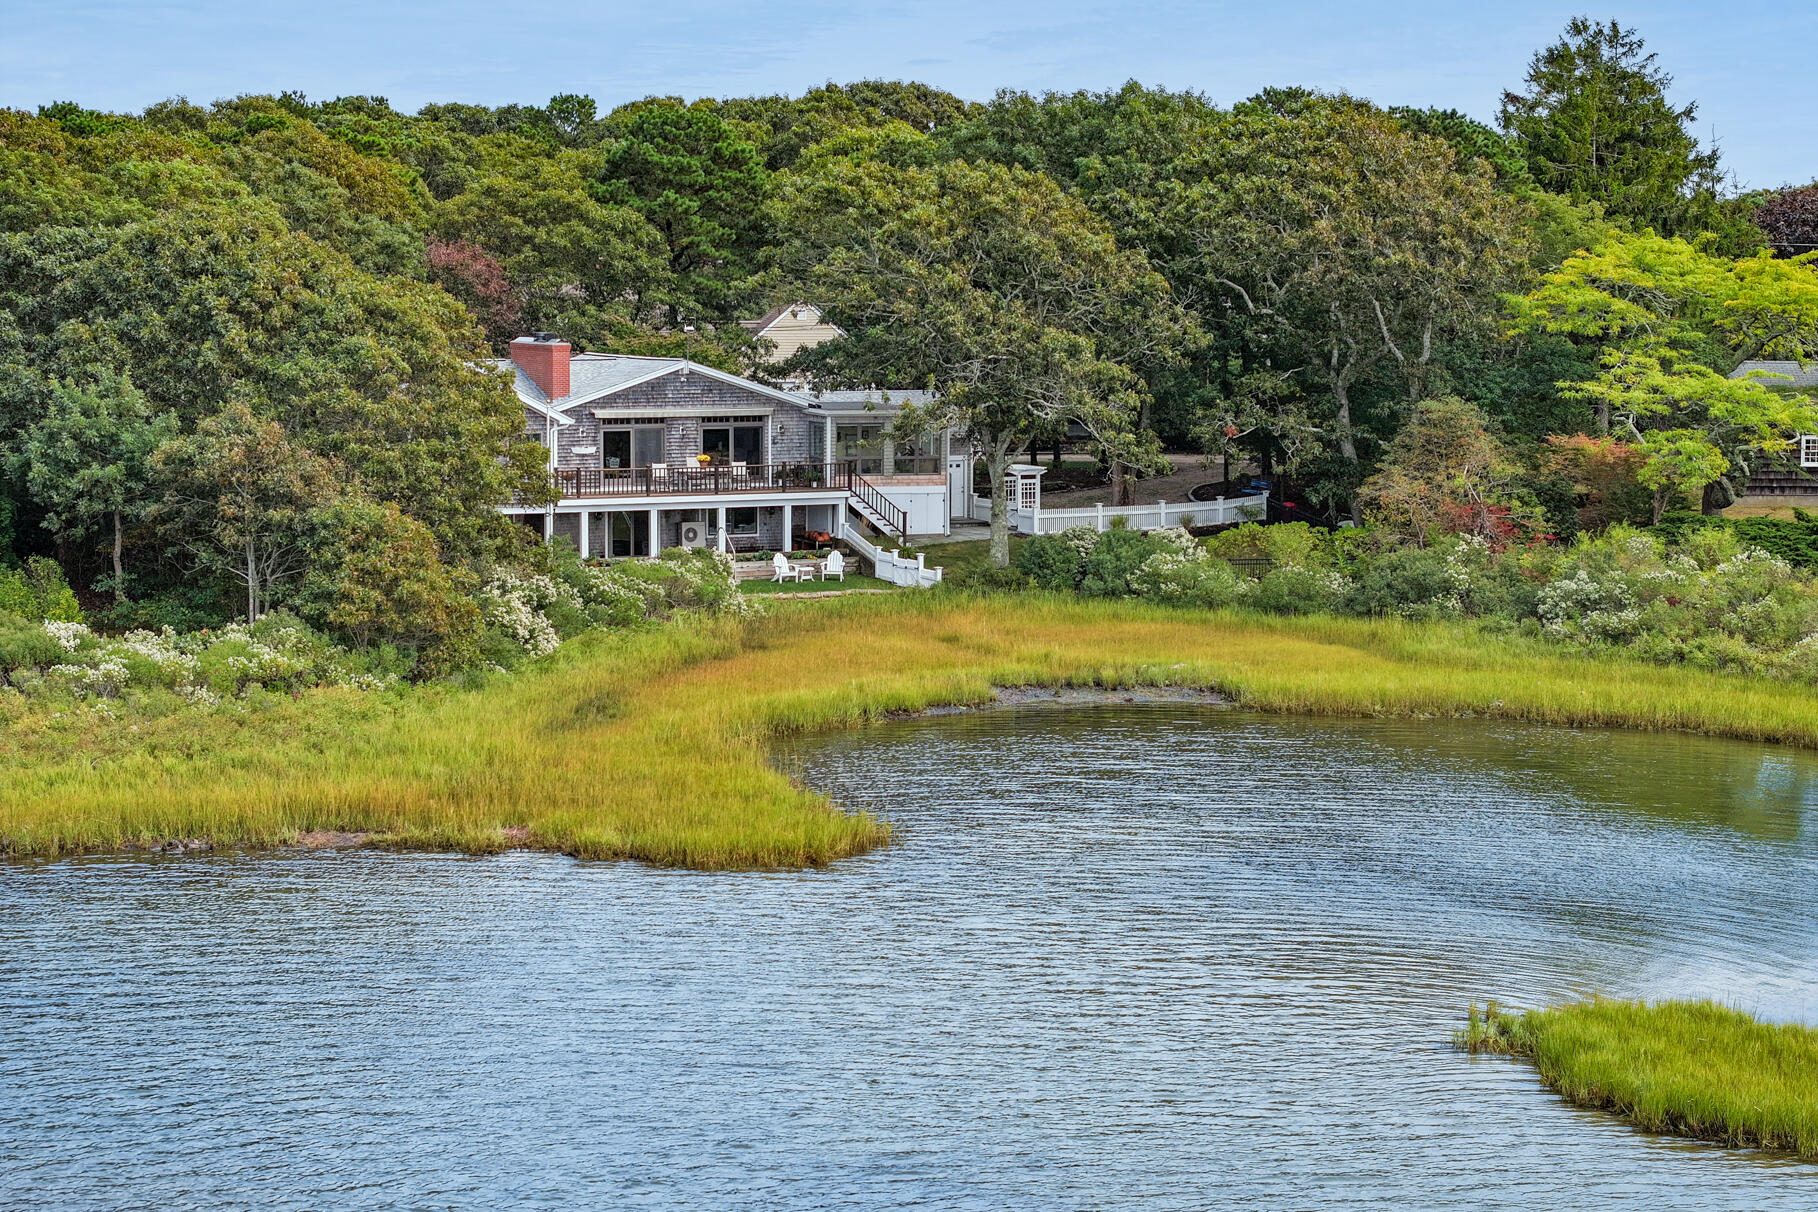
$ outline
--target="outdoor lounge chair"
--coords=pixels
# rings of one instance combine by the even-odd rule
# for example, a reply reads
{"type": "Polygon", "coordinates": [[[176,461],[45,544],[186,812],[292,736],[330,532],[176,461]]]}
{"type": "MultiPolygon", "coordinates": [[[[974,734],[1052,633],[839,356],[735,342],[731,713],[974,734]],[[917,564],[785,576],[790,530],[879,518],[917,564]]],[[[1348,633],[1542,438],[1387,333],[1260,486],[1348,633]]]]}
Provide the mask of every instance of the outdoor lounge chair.
{"type": "Polygon", "coordinates": [[[778,551],[772,558],[773,570],[772,581],[778,583],[789,581],[798,581],[802,580],[800,568],[792,563],[784,553],[778,551]]]}
{"type": "Polygon", "coordinates": [[[830,552],[822,566],[821,577],[823,581],[831,577],[836,577],[843,583],[844,579],[843,554],[836,549],[830,552]]]}

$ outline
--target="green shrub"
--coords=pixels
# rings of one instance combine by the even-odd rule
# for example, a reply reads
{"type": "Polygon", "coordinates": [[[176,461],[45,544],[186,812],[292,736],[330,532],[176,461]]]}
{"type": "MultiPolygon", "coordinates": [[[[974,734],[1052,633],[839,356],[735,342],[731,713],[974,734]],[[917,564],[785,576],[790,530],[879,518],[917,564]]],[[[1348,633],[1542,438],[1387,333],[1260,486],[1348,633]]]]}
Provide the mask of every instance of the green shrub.
{"type": "Polygon", "coordinates": [[[123,632],[138,629],[159,631],[167,627],[179,632],[190,632],[216,628],[236,617],[243,608],[243,598],[237,602],[229,599],[222,585],[205,583],[175,586],[149,594],[142,599],[110,604],[94,612],[92,621],[95,626],[108,631],[123,632]]]}
{"type": "Polygon", "coordinates": [[[1741,543],[1768,552],[1798,567],[1818,569],[1818,515],[1796,508],[1794,519],[1709,517],[1688,511],[1667,513],[1653,530],[1673,544],[1689,544],[1712,532],[1730,534],[1741,543]]]}
{"type": "Polygon", "coordinates": [[[1318,572],[1291,566],[1275,568],[1262,577],[1249,598],[1249,603],[1258,609],[1273,613],[1292,615],[1332,611],[1342,603],[1350,587],[1345,579],[1333,573],[1318,572]]]}
{"type": "Polygon", "coordinates": [[[1052,591],[1069,591],[1078,587],[1082,571],[1082,560],[1077,546],[1062,535],[1039,535],[1025,540],[1016,551],[1011,565],[1037,588],[1052,591]]]}
{"type": "Polygon", "coordinates": [[[1318,569],[1336,567],[1336,542],[1332,533],[1303,522],[1272,524],[1248,523],[1215,534],[1207,540],[1206,547],[1210,554],[1227,560],[1248,559],[1265,559],[1279,567],[1318,569]]]}
{"type": "Polygon", "coordinates": [[[1175,552],[1159,552],[1148,559],[1132,580],[1132,586],[1140,597],[1170,604],[1215,609],[1230,605],[1239,600],[1248,584],[1226,561],[1206,557],[1194,558],[1175,552]]]}
{"type": "Polygon", "coordinates": [[[509,628],[496,624],[488,624],[482,630],[478,646],[480,661],[486,664],[509,670],[521,663],[527,656],[526,649],[509,628]]]}
{"type": "Polygon", "coordinates": [[[54,664],[63,659],[66,653],[63,647],[37,624],[13,614],[0,614],[0,670],[27,669],[54,664]]]}
{"type": "Polygon", "coordinates": [[[1132,579],[1151,556],[1164,549],[1162,542],[1140,532],[1121,528],[1114,528],[1102,534],[1080,567],[1079,593],[1089,597],[1124,597],[1133,595],[1132,579]]]}
{"type": "Polygon", "coordinates": [[[46,620],[69,622],[82,621],[81,609],[60,568],[55,561],[42,557],[30,557],[20,569],[0,570],[0,613],[8,613],[35,621],[46,620]]]}
{"type": "Polygon", "coordinates": [[[1369,561],[1358,570],[1349,603],[1354,612],[1367,615],[1408,615],[1424,609],[1430,613],[1443,598],[1456,600],[1447,562],[1434,550],[1409,548],[1388,552],[1369,561]]]}

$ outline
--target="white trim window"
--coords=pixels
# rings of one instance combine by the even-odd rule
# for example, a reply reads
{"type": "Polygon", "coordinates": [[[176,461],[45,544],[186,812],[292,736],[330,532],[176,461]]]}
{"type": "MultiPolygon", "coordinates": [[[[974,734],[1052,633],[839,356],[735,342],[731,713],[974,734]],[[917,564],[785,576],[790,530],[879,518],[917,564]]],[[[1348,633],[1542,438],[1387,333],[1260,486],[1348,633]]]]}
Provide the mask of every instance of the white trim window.
{"type": "Polygon", "coordinates": [[[1818,435],[1801,435],[1798,439],[1798,447],[1799,463],[1802,468],[1813,468],[1818,467],[1818,435]]]}

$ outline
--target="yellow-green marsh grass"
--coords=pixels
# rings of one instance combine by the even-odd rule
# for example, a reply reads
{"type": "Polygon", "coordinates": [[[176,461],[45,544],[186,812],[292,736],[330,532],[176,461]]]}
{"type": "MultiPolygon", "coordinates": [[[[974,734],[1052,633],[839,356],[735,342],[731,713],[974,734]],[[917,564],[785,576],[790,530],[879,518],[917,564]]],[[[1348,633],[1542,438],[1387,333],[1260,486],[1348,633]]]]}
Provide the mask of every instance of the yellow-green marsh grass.
{"type": "Polygon", "coordinates": [[[1458,1043],[1471,1051],[1509,1054],[1531,1060],[1545,1083],[1574,1105],[1613,1111],[1646,1130],[1747,1147],[1763,1147],[1818,1161],[1818,1030],[1796,1024],[1763,1024],[1745,1013],[1706,1001],[1635,1002],[1602,999],[1514,1015],[1492,1005],[1482,1014],[1474,1005],[1458,1043]]]}
{"type": "Polygon", "coordinates": [[[140,734],[100,717],[39,740],[0,739],[0,851],[37,855],[110,850],[163,838],[206,837],[221,845],[284,843],[309,830],[357,831],[394,845],[492,851],[528,830],[528,845],[584,856],[716,869],[819,865],[885,842],[888,825],[867,815],[846,813],[770,768],[765,747],[778,734],[855,725],[889,713],[986,700],[999,685],[1208,686],[1253,709],[1343,714],[1478,715],[1569,725],[1619,725],[1818,745],[1818,692],[1804,686],[1565,654],[1538,641],[1490,638],[1467,626],[1177,611],[1135,603],[908,593],[781,603],[756,623],[697,619],[642,632],[589,634],[525,671],[477,690],[432,689],[384,697],[327,690],[239,715],[202,712],[147,723],[140,734]]]}

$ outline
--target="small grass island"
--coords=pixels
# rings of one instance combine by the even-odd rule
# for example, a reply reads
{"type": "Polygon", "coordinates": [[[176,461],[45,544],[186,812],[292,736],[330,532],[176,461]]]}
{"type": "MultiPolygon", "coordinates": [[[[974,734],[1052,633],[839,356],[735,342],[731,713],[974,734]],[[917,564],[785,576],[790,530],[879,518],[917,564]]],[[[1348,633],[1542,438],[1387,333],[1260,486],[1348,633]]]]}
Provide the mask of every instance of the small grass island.
{"type": "Polygon", "coordinates": [[[1490,1003],[1483,1010],[1474,1005],[1456,1042],[1468,1052],[1510,1055],[1530,1061],[1546,1084],[1573,1105],[1615,1112],[1641,1129],[1741,1147],[1757,1147],[1818,1161],[1818,1030],[1803,1025],[1762,1023],[1743,1011],[1707,1001],[1634,1001],[1598,999],[1515,1013],[1490,1003]]]}

